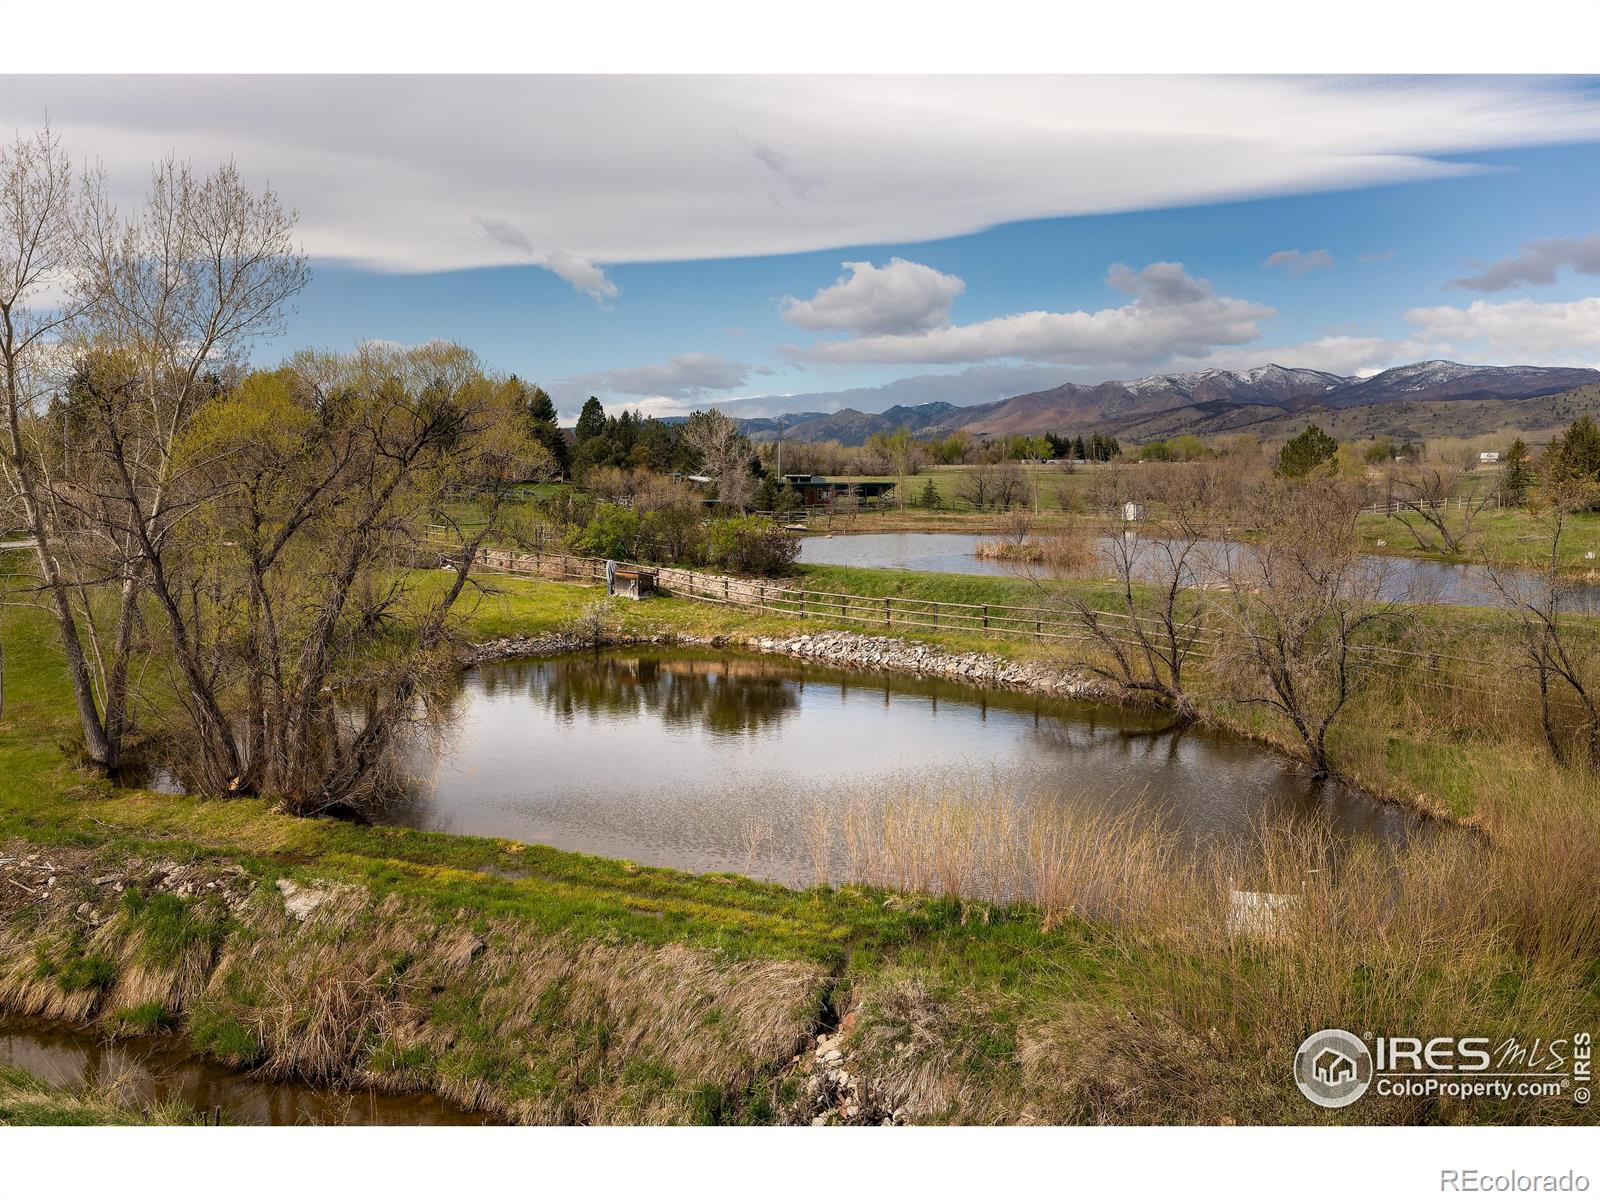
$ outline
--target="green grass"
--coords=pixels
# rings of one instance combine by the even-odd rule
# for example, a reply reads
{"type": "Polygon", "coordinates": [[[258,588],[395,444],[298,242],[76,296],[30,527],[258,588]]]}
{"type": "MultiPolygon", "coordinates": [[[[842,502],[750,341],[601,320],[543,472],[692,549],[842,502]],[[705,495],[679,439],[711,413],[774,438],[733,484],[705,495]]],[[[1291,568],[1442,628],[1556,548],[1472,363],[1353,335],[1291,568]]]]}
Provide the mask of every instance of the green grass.
{"type": "Polygon", "coordinates": [[[199,1114],[178,1103],[154,1105],[127,1100],[106,1089],[58,1087],[18,1067],[0,1065],[0,1126],[87,1126],[194,1125],[203,1123],[199,1114]]]}
{"type": "MultiPolygon", "coordinates": [[[[684,945],[755,966],[779,961],[816,963],[834,1008],[860,1007],[863,1054],[891,1075],[924,1054],[959,1084],[947,1109],[929,1110],[924,1119],[1024,1119],[1021,1113],[1087,1120],[1078,1100],[1034,1100],[1040,1078],[1028,1059],[1055,1025],[1083,1006],[1112,1033],[1129,1008],[1165,1004],[1210,1037],[1230,1019],[1214,1005],[1188,1012],[1174,982],[1208,970],[1157,947],[1068,920],[1048,929],[1035,912],[851,887],[798,891],[728,875],[695,875],[506,841],[284,816],[259,799],[216,801],[113,787],[79,766],[64,672],[42,612],[11,608],[0,613],[7,655],[7,710],[0,728],[0,840],[85,849],[114,863],[135,857],[237,863],[268,887],[277,878],[357,884],[372,893],[374,911],[389,898],[447,929],[519,930],[595,947],[684,945]],[[936,1042],[916,1042],[932,1026],[936,1042]]],[[[606,1075],[617,1030],[569,988],[557,986],[518,998],[548,1051],[506,1045],[501,1000],[459,991],[441,993],[427,1019],[452,1033],[447,1046],[376,1038],[359,1051],[379,1074],[442,1081],[466,1098],[482,1090],[577,1119],[574,1096],[616,1087],[615,1116],[646,1112],[664,1090],[682,1093],[686,1120],[769,1120],[785,1085],[769,1063],[750,1063],[742,1078],[713,1083],[667,1068],[653,1050],[606,1075]]],[[[1345,751],[1450,810],[1473,816],[1500,786],[1532,797],[1554,773],[1528,754],[1512,768],[1505,743],[1460,732],[1433,714],[1420,723],[1389,693],[1377,693],[1353,717],[1345,751]]],[[[234,1065],[258,1064],[270,1051],[252,1016],[270,1001],[266,984],[236,967],[193,1010],[178,1015],[150,1002],[108,1014],[128,1029],[178,1027],[198,1051],[234,1065]]],[[[1032,582],[1006,578],[808,566],[802,576],[817,589],[968,603],[1030,604],[1041,598],[1032,582]]],[[[493,579],[470,613],[469,634],[476,639],[557,629],[597,598],[596,589],[531,580],[493,579]]],[[[249,938],[196,904],[129,891],[118,914],[153,965],[169,965],[223,937],[249,938]]],[[[613,606],[629,632],[743,636],[828,627],[826,622],[764,617],[681,599],[613,606]]],[[[109,989],[117,967],[83,939],[39,940],[39,967],[62,987],[109,989]]],[[[1257,1119],[1317,1119],[1282,1081],[1283,1063],[1261,1059],[1261,1085],[1232,1111],[1257,1119]]],[[[947,634],[929,640],[1023,659],[1057,653],[1037,641],[947,634]]],[[[1470,613],[1432,609],[1424,617],[1442,644],[1470,648],[1482,639],[1470,613]]],[[[0,1120],[68,1115],[28,1090],[12,1100],[0,1079],[0,1120]]],[[[719,1038],[738,1014],[708,1005],[681,1015],[696,1037],[719,1038]]],[[[1501,956],[1494,964],[1524,999],[1546,986],[1535,967],[1501,956]]],[[[347,938],[352,947],[385,933],[376,916],[347,938]]],[[[78,1113],[121,1119],[76,1100],[78,1113]]]]}
{"type": "MultiPolygon", "coordinates": [[[[1069,472],[1065,467],[1039,464],[1016,464],[1036,491],[1039,509],[1048,512],[1061,512],[1063,496],[1072,497],[1072,503],[1082,504],[1085,491],[1102,468],[1098,466],[1078,466],[1069,472]]],[[[903,501],[909,506],[920,504],[927,482],[931,479],[941,502],[941,508],[951,513],[972,512],[971,506],[960,494],[962,478],[977,468],[969,465],[924,467],[919,474],[907,477],[904,482],[906,495],[895,497],[896,502],[903,501]]],[[[899,482],[893,475],[836,475],[827,477],[854,483],[874,481],[899,482]]]]}
{"type": "MultiPolygon", "coordinates": [[[[1543,518],[1525,509],[1491,509],[1478,514],[1472,521],[1472,537],[1467,552],[1454,555],[1422,548],[1398,518],[1374,514],[1363,515],[1358,521],[1357,531],[1365,551],[1454,562],[1477,562],[1488,556],[1490,560],[1536,567],[1548,562],[1549,545],[1548,524],[1543,518]],[[1381,539],[1387,546],[1376,545],[1381,539]]],[[[1584,556],[1588,553],[1600,554],[1600,513],[1577,513],[1567,519],[1559,547],[1559,563],[1572,570],[1600,570],[1600,557],[1592,561],[1584,556]]],[[[1431,543],[1438,543],[1437,533],[1413,514],[1406,517],[1431,543]]],[[[1460,533],[1463,523],[1461,514],[1452,512],[1446,514],[1450,529],[1460,533]]]]}

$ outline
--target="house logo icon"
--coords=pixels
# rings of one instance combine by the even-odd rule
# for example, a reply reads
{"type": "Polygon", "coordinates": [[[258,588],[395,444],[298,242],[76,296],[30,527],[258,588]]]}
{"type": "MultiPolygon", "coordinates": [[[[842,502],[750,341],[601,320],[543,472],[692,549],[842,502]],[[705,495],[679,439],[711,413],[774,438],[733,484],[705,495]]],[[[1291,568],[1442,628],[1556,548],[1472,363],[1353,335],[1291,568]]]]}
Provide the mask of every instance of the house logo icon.
{"type": "Polygon", "coordinates": [[[1314,1103],[1327,1108],[1343,1107],[1362,1097],[1371,1082],[1373,1067],[1371,1055],[1366,1045],[1352,1033],[1339,1029],[1325,1029],[1305,1038],[1296,1052],[1293,1071],[1295,1081],[1301,1092],[1314,1103]]]}

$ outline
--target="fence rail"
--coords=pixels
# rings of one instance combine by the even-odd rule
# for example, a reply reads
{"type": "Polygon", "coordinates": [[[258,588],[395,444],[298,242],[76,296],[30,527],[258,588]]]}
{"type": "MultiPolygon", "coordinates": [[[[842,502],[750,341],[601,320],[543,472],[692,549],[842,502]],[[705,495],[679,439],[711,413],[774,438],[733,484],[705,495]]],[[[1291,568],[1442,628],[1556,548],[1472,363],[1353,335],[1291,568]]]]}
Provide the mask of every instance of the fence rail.
{"type": "Polygon", "coordinates": [[[1363,515],[1378,515],[1393,516],[1403,512],[1424,509],[1431,511],[1464,511],[1470,508],[1474,510],[1497,507],[1499,502],[1496,496],[1456,496],[1434,501],[1401,501],[1392,499],[1363,506],[1359,511],[1363,515]]]}
{"type": "MultiPolygon", "coordinates": [[[[1096,609],[1072,610],[992,603],[984,604],[890,596],[876,597],[797,587],[775,581],[741,578],[687,568],[616,562],[619,568],[648,571],[656,577],[658,589],[665,594],[773,615],[865,625],[890,633],[919,631],[1021,637],[1064,643],[1116,644],[1141,650],[1141,635],[1160,645],[1166,635],[1157,618],[1096,609]],[[1088,631],[1091,620],[1099,632],[1088,631]]],[[[488,571],[563,581],[604,582],[606,560],[568,554],[481,549],[480,563],[488,571]]],[[[1363,670],[1419,664],[1435,672],[1448,664],[1465,676],[1494,683],[1502,682],[1505,663],[1445,652],[1370,645],[1352,649],[1363,670]],[[1466,668],[1488,668],[1488,674],[1466,668]]],[[[1186,657],[1203,659],[1218,646],[1218,633],[1193,618],[1176,629],[1186,657]]],[[[459,549],[439,528],[430,535],[429,543],[443,555],[459,549]]]]}

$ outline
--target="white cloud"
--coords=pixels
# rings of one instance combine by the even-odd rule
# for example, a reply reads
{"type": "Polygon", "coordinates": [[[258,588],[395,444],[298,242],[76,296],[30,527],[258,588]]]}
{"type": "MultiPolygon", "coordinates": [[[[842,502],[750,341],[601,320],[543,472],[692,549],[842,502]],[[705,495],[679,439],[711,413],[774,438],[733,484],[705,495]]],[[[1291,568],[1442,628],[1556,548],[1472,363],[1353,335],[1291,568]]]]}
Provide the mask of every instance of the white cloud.
{"type": "Polygon", "coordinates": [[[1467,79],[1069,76],[951,77],[306,76],[12,77],[0,97],[0,132],[40,125],[47,113],[76,160],[103,160],[126,206],[143,195],[149,161],[171,150],[201,166],[236,157],[254,185],[268,180],[302,215],[299,234],[310,254],[386,270],[429,271],[524,263],[537,254],[602,298],[609,293],[592,265],[772,254],[937,239],[1023,219],[1156,208],[1458,175],[1478,169],[1461,157],[1483,150],[1596,138],[1600,123],[1591,93],[1561,79],[1467,79]],[[492,214],[526,244],[488,236],[474,214],[492,214]]]}
{"type": "Polygon", "coordinates": [[[577,291],[601,303],[616,298],[620,291],[598,265],[578,255],[562,251],[542,251],[536,248],[531,238],[512,222],[474,215],[473,221],[494,241],[526,255],[533,264],[547,269],[571,285],[577,291]]]}
{"type": "Polygon", "coordinates": [[[1572,301],[1543,303],[1525,299],[1497,302],[1477,300],[1464,308],[1445,306],[1411,309],[1404,314],[1404,320],[1415,328],[1417,336],[1453,350],[1462,344],[1493,356],[1501,362],[1536,361],[1543,365],[1587,365],[1600,360],[1600,297],[1589,297],[1572,301]]]}
{"type": "Polygon", "coordinates": [[[1135,297],[1127,305],[1090,312],[1029,312],[909,334],[891,334],[822,342],[789,351],[794,357],[815,362],[970,363],[1013,357],[1053,363],[1091,365],[1156,364],[1176,356],[1199,356],[1219,345],[1240,345],[1260,337],[1259,321],[1275,315],[1272,308],[1242,299],[1217,295],[1208,281],[1188,275],[1180,264],[1160,262],[1136,272],[1122,263],[1111,266],[1106,283],[1135,297]]]}
{"type": "Polygon", "coordinates": [[[1396,256],[1396,251],[1391,247],[1375,253],[1357,255],[1357,261],[1365,263],[1381,264],[1393,261],[1396,256]]]}
{"type": "Polygon", "coordinates": [[[606,370],[582,375],[569,382],[581,389],[615,392],[628,395],[682,400],[697,397],[705,393],[738,387],[746,382],[751,369],[747,364],[724,359],[714,354],[693,352],[675,356],[664,363],[606,370]]]}
{"type": "Polygon", "coordinates": [[[1200,359],[1175,361],[1168,369],[1176,372],[1212,368],[1242,370],[1272,362],[1286,367],[1319,370],[1342,375],[1372,374],[1392,366],[1426,357],[1427,346],[1413,339],[1392,339],[1375,336],[1330,335],[1291,345],[1231,347],[1216,351],[1200,359]]]}
{"type": "Polygon", "coordinates": [[[1518,254],[1501,259],[1485,268],[1479,274],[1455,279],[1448,286],[1453,288],[1487,292],[1501,291],[1520,284],[1554,284],[1561,268],[1568,267],[1577,274],[1600,275],[1600,234],[1592,233],[1582,238],[1556,238],[1527,242],[1518,254]]]}
{"type": "Polygon", "coordinates": [[[619,289],[605,275],[601,267],[578,255],[559,251],[545,254],[537,262],[570,284],[578,291],[598,301],[613,299],[619,294],[619,289]]]}
{"type": "Polygon", "coordinates": [[[814,330],[844,330],[862,334],[895,334],[919,332],[949,325],[951,303],[965,288],[964,280],[922,264],[895,257],[881,269],[869,262],[843,262],[844,274],[833,285],[820,289],[809,301],[786,296],[781,303],[783,317],[793,325],[814,330]]]}
{"type": "Polygon", "coordinates": [[[1302,251],[1298,249],[1290,249],[1273,252],[1262,263],[1263,268],[1270,269],[1282,266],[1293,277],[1301,277],[1313,270],[1333,267],[1334,261],[1330,252],[1325,249],[1302,251]]]}

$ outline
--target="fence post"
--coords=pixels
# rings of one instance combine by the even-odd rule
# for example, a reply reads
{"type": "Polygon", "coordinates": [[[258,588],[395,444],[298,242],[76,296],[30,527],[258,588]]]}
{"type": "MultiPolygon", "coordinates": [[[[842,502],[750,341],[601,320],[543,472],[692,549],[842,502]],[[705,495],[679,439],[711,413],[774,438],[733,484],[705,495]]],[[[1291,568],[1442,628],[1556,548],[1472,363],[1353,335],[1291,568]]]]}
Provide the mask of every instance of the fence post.
{"type": "Polygon", "coordinates": [[[985,630],[989,629],[990,624],[989,615],[989,604],[984,604],[982,608],[982,626],[985,630]]]}
{"type": "Polygon", "coordinates": [[[939,604],[936,600],[932,605],[933,626],[936,630],[940,627],[939,608],[939,604]]]}
{"type": "Polygon", "coordinates": [[[766,609],[765,592],[765,586],[764,582],[758,582],[758,608],[762,610],[766,609]]]}
{"type": "Polygon", "coordinates": [[[730,580],[726,575],[723,579],[723,598],[726,604],[730,598],[730,580]]]}
{"type": "Polygon", "coordinates": [[[891,602],[889,598],[885,597],[883,603],[884,604],[885,622],[886,627],[892,627],[892,615],[891,602]]]}

